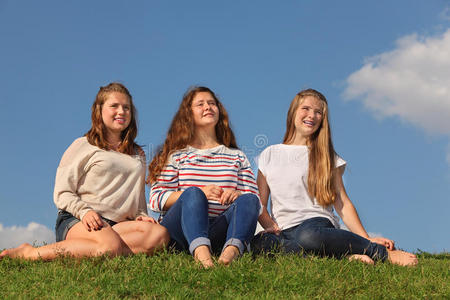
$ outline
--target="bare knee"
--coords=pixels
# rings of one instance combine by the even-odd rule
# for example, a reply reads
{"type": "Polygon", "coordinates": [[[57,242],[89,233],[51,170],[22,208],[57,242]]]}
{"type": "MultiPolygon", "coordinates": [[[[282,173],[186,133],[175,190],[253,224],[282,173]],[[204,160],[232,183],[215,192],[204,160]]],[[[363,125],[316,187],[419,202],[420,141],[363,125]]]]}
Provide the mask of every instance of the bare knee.
{"type": "Polygon", "coordinates": [[[168,232],[166,228],[158,224],[146,224],[144,231],[144,235],[145,237],[143,247],[145,253],[150,255],[154,253],[154,252],[163,248],[169,243],[170,237],[168,232]]]}
{"type": "Polygon", "coordinates": [[[99,237],[96,241],[98,245],[97,247],[97,251],[96,256],[105,255],[111,256],[112,257],[120,255],[122,255],[124,251],[123,246],[124,246],[123,242],[119,236],[110,228],[109,229],[109,230],[99,237]]]}

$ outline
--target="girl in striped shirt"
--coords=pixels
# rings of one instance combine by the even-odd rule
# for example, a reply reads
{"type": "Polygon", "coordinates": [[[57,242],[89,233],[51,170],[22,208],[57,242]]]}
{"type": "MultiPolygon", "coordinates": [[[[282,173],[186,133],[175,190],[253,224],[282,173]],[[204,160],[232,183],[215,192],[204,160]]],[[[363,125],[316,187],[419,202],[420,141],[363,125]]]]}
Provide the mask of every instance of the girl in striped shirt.
{"type": "Polygon", "coordinates": [[[151,183],[150,206],[153,211],[162,213],[163,217],[161,223],[170,232],[172,248],[184,251],[188,250],[206,268],[214,265],[210,253],[221,253],[218,262],[227,265],[242,253],[253,236],[261,207],[256,184],[249,162],[244,153],[237,148],[234,135],[230,127],[226,110],[211,89],[204,87],[196,87],[187,91],[172,122],[162,149],[153,159],[149,167],[149,177],[147,181],[151,183]]]}

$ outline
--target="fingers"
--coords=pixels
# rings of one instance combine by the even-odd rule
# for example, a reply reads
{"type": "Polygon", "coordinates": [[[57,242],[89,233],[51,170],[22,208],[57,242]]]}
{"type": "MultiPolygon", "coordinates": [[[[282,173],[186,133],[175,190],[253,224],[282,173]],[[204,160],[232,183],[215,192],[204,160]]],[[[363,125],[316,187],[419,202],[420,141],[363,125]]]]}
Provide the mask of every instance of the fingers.
{"type": "Polygon", "coordinates": [[[136,218],[136,221],[142,221],[156,224],[157,222],[156,220],[151,217],[145,216],[140,216],[136,218]]]}
{"type": "Polygon", "coordinates": [[[240,196],[240,192],[230,189],[228,189],[223,192],[219,202],[223,205],[231,204],[232,203],[240,196]]]}
{"type": "Polygon", "coordinates": [[[209,189],[209,191],[211,198],[207,197],[209,199],[218,198],[220,199],[224,192],[224,190],[220,187],[215,185],[211,185],[209,189]]]}
{"type": "Polygon", "coordinates": [[[280,235],[281,231],[281,230],[276,223],[274,226],[268,228],[263,232],[272,233],[278,235],[280,235]]]}
{"type": "Polygon", "coordinates": [[[201,188],[205,195],[208,200],[214,200],[220,202],[220,200],[224,190],[220,187],[216,185],[208,185],[201,188]]]}
{"type": "Polygon", "coordinates": [[[392,240],[386,238],[380,237],[376,238],[369,239],[373,242],[384,246],[389,250],[395,250],[395,242],[392,240]]]}
{"type": "Polygon", "coordinates": [[[92,210],[85,214],[85,215],[82,220],[82,222],[85,227],[88,231],[95,230],[100,230],[103,226],[103,222],[101,218],[95,211],[92,210]]]}
{"type": "Polygon", "coordinates": [[[394,241],[390,240],[388,240],[387,243],[386,247],[390,250],[394,250],[395,249],[395,245],[394,241]]]}

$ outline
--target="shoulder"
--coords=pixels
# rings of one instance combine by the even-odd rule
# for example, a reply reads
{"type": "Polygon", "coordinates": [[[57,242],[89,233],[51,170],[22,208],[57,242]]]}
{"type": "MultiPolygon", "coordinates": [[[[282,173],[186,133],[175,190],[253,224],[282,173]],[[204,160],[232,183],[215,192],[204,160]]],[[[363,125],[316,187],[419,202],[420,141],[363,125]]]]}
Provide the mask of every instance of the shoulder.
{"type": "Polygon", "coordinates": [[[167,163],[171,165],[178,165],[182,159],[187,157],[189,156],[189,152],[187,148],[182,149],[176,150],[175,150],[169,154],[167,159],[167,163]]]}
{"type": "Polygon", "coordinates": [[[222,146],[215,152],[219,155],[224,155],[228,156],[232,158],[238,159],[242,161],[243,160],[247,160],[247,157],[245,153],[241,150],[237,148],[231,148],[224,145],[220,145],[222,146]]]}
{"type": "Polygon", "coordinates": [[[342,157],[337,154],[335,154],[335,162],[336,168],[342,167],[343,166],[345,167],[347,163],[342,157]]]}
{"type": "Polygon", "coordinates": [[[278,153],[284,150],[283,146],[285,145],[281,144],[274,144],[276,145],[271,145],[266,148],[260,153],[259,157],[262,158],[267,158],[267,159],[271,157],[273,153],[278,153]]]}
{"type": "Polygon", "coordinates": [[[66,165],[79,160],[94,153],[98,150],[101,150],[97,147],[92,145],[88,142],[86,137],[80,137],[73,141],[71,145],[68,147],[63,155],[62,160],[61,158],[60,166],[66,165]]]}
{"type": "Polygon", "coordinates": [[[97,149],[100,149],[96,146],[92,145],[88,142],[87,138],[83,136],[84,137],[80,137],[74,140],[71,145],[67,148],[66,152],[70,152],[87,151],[91,150],[93,151],[97,149]]]}
{"type": "Polygon", "coordinates": [[[231,148],[224,145],[222,145],[218,148],[217,152],[221,152],[229,154],[240,155],[244,154],[245,153],[241,150],[237,148],[231,148]]]}
{"type": "Polygon", "coordinates": [[[136,144],[135,143],[135,147],[134,145],[135,149],[136,155],[138,155],[143,158],[147,157],[146,156],[145,152],[142,148],[142,147],[136,144]]]}

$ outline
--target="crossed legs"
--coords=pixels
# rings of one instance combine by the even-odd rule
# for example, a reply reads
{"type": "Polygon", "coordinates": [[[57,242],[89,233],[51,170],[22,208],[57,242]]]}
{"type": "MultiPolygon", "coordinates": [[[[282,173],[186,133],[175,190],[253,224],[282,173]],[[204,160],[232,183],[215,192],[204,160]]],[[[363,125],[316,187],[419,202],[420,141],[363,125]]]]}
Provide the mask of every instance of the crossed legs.
{"type": "Polygon", "coordinates": [[[372,242],[360,236],[346,230],[336,229],[328,219],[324,218],[311,218],[299,225],[282,231],[279,236],[269,233],[258,235],[252,240],[252,250],[256,253],[279,249],[284,252],[293,253],[307,252],[316,254],[341,258],[350,255],[350,259],[359,260],[369,264],[373,264],[375,260],[388,260],[392,263],[400,265],[413,265],[417,264],[417,259],[415,255],[410,253],[398,250],[389,250],[384,246],[372,242]]]}
{"type": "Polygon", "coordinates": [[[150,256],[157,250],[163,248],[168,242],[168,234],[166,229],[160,225],[142,221],[128,221],[115,224],[112,228],[109,224],[105,223],[102,229],[88,232],[80,221],[70,229],[65,240],[40,247],[34,247],[29,244],[23,244],[16,248],[4,250],[0,254],[0,258],[7,256],[14,258],[19,257],[26,259],[34,260],[38,259],[51,260],[61,255],[67,255],[75,257],[88,257],[106,255],[113,256],[141,253],[145,253],[150,256]]]}

